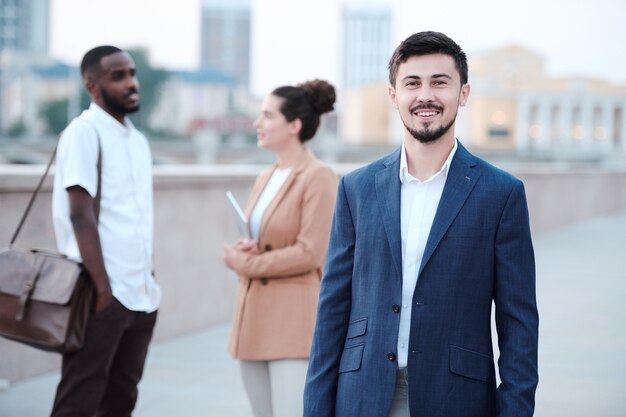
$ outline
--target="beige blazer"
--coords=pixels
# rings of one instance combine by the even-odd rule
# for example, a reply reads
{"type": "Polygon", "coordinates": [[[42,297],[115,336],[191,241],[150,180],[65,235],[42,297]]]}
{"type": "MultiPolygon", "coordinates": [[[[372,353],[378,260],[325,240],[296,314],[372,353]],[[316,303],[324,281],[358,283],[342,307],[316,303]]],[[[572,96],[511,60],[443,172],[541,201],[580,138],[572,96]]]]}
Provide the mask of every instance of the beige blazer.
{"type": "MultiPolygon", "coordinates": [[[[297,163],[276,196],[269,204],[262,217],[259,232],[259,254],[243,254],[236,259],[235,269],[240,274],[231,334],[229,342],[229,351],[234,357],[244,360],[264,360],[308,358],[313,336],[322,269],[327,248],[338,183],[337,175],[328,167],[307,152],[297,163]]],[[[256,203],[276,167],[276,165],[258,175],[245,211],[249,218],[256,203]]]]}

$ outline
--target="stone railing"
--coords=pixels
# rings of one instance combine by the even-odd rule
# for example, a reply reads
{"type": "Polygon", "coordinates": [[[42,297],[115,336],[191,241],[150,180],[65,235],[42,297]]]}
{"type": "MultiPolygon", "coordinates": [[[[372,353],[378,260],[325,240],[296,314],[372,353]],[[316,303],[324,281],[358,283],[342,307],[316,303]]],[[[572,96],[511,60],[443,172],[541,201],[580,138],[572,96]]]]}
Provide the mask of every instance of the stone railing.
{"type": "MultiPolygon", "coordinates": [[[[178,335],[215,323],[230,320],[236,285],[236,276],[224,267],[222,260],[222,245],[236,238],[236,227],[224,191],[231,190],[243,205],[255,176],[261,170],[260,166],[161,166],[155,168],[155,253],[157,278],[163,289],[164,296],[155,337],[161,339],[178,335]]],[[[582,220],[626,208],[626,169],[614,169],[593,167],[577,168],[556,165],[517,164],[503,167],[521,178],[526,185],[533,232],[537,234],[582,220]]],[[[43,168],[39,166],[0,166],[0,247],[6,246],[43,168]]],[[[14,381],[59,367],[60,356],[41,352],[0,338],[0,379],[14,381]]],[[[49,177],[16,245],[22,247],[54,248],[50,202],[52,180],[49,177]]],[[[338,175],[349,171],[356,166],[336,165],[335,169],[338,175]]]]}

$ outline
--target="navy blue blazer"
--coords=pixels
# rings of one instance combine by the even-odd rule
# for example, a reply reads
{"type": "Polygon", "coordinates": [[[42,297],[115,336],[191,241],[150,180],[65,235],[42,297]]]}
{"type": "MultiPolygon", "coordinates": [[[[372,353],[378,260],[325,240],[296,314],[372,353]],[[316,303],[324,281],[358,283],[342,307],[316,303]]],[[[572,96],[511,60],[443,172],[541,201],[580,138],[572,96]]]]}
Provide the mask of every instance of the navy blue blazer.
{"type": "MultiPolygon", "coordinates": [[[[537,363],[538,321],[535,290],[535,266],[524,187],[521,181],[472,155],[460,143],[448,173],[447,179],[428,239],[414,292],[407,368],[411,417],[531,417],[534,411],[534,397],[538,379],[537,363]],[[498,363],[501,383],[496,387],[491,329],[492,301],[495,306],[496,326],[500,353],[498,363]]],[[[400,149],[390,155],[343,177],[340,182],[318,307],[318,314],[304,396],[304,416],[309,417],[383,417],[388,415],[394,394],[397,365],[396,359],[401,299],[402,262],[400,220],[400,149]]]]}

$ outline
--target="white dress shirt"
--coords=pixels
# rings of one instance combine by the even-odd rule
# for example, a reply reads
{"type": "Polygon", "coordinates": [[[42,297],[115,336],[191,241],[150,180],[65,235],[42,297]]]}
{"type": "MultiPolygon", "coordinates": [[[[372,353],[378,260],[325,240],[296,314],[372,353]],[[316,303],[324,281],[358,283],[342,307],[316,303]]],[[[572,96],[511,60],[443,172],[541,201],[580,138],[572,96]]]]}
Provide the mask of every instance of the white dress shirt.
{"type": "Polygon", "coordinates": [[[95,198],[97,190],[98,135],[102,153],[102,169],[100,210],[98,228],[105,266],[114,297],[129,310],[151,312],[158,308],[162,293],[152,274],[153,202],[151,153],[145,136],[135,129],[128,117],[123,125],[93,102],[88,109],[70,123],[61,136],[57,150],[52,206],[54,227],[58,249],[72,259],[82,261],[70,219],[68,187],[79,186],[95,198]]]}
{"type": "Polygon", "coordinates": [[[273,173],[262,192],[255,206],[251,215],[250,222],[252,237],[253,239],[258,241],[261,223],[263,215],[266,209],[277,194],[288,177],[292,170],[292,166],[288,168],[280,169],[276,168],[273,173]]]}
{"type": "Polygon", "coordinates": [[[423,182],[409,174],[405,147],[403,142],[401,153],[401,160],[399,173],[401,184],[401,229],[402,251],[402,301],[397,349],[398,353],[398,366],[402,368],[407,366],[413,294],[418,280],[418,274],[427,241],[444,188],[450,164],[458,147],[456,140],[454,146],[442,167],[438,172],[423,182]]]}

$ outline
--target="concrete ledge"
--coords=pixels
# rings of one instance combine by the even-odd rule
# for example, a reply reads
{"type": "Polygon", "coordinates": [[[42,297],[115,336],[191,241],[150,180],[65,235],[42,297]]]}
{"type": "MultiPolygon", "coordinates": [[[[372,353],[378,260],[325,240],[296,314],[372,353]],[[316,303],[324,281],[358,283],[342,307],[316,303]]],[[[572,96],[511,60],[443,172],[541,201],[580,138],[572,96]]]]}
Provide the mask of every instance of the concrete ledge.
{"type": "MultiPolygon", "coordinates": [[[[225,196],[225,190],[231,190],[240,202],[245,202],[255,177],[264,166],[155,166],[155,253],[157,278],[162,286],[164,295],[155,336],[159,340],[186,333],[215,323],[229,321],[231,317],[236,286],[236,276],[223,266],[222,245],[237,238],[233,214],[225,196]]],[[[526,187],[533,233],[536,235],[586,219],[621,210],[626,208],[626,169],[595,166],[569,166],[545,164],[508,164],[506,169],[523,180],[526,187]]],[[[44,170],[43,166],[0,166],[0,247],[6,246],[20,218],[38,178],[44,170]]],[[[0,338],[0,379],[15,381],[59,367],[60,356],[42,352],[0,338]]],[[[52,178],[49,178],[16,244],[21,247],[55,248],[51,219],[50,203],[52,178]]],[[[333,165],[339,176],[363,164],[333,165]]]]}

